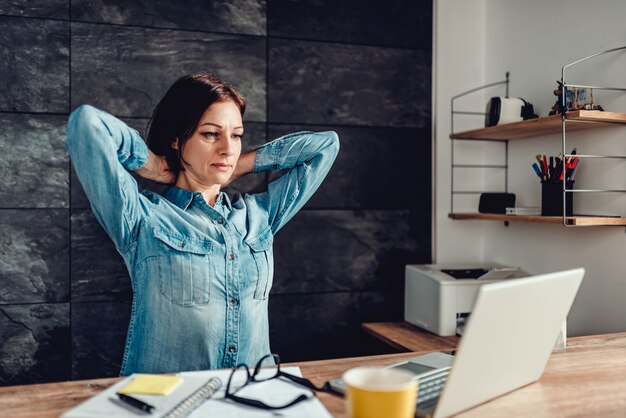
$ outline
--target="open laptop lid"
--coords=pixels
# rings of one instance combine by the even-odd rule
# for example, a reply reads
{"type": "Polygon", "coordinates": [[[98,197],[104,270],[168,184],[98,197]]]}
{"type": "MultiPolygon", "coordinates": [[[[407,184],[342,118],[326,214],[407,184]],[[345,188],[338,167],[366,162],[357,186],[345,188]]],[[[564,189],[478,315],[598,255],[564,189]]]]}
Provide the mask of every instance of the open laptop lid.
{"type": "Polygon", "coordinates": [[[543,372],[556,341],[562,324],[566,318],[584,275],[583,268],[482,285],[455,357],[451,372],[435,409],[433,417],[440,418],[452,415],[538,380],[543,372]]]}

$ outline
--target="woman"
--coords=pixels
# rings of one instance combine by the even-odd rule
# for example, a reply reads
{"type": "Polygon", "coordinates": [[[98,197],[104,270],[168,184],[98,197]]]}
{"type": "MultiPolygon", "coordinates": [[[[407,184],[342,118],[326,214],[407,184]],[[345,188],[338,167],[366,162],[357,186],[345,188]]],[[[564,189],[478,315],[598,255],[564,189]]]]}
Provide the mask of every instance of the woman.
{"type": "Polygon", "coordinates": [[[336,132],[300,132],[281,137],[241,156],[245,101],[234,88],[208,74],[190,74],[175,82],[157,106],[150,122],[147,146],[137,132],[109,114],[87,105],[80,106],[71,114],[68,122],[66,147],[97,219],[108,233],[125,261],[132,281],[133,302],[121,373],[125,375],[137,372],[154,373],[233,367],[242,362],[253,364],[270,351],[268,324],[268,295],[272,285],[273,269],[273,235],[288,222],[315,192],[328,172],[339,150],[336,132]],[[220,190],[225,184],[248,173],[285,169],[286,174],[269,184],[267,192],[243,196],[236,194],[232,201],[220,190]],[[133,171],[150,180],[173,184],[160,195],[148,191],[138,192],[137,183],[127,171],[133,171]]]}

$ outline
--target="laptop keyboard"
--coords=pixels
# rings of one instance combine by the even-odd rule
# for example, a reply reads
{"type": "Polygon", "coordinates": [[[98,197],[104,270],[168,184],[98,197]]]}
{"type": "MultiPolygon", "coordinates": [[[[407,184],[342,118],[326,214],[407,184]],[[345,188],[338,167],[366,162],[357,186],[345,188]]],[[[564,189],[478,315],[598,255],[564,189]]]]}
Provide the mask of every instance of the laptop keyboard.
{"type": "Polygon", "coordinates": [[[430,412],[435,409],[434,408],[434,407],[437,403],[439,398],[439,394],[436,395],[424,401],[418,402],[417,407],[416,406],[417,411],[430,412]]]}
{"type": "Polygon", "coordinates": [[[420,379],[418,388],[417,411],[432,411],[438,400],[442,389],[449,375],[450,368],[447,368],[440,371],[440,372],[425,379],[420,379]]]}

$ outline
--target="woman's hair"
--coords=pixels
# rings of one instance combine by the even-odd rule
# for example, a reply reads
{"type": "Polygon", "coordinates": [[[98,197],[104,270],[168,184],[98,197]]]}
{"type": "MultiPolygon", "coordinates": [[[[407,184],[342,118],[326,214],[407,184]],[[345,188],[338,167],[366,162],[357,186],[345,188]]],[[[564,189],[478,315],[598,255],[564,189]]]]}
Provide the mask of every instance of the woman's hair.
{"type": "Polygon", "coordinates": [[[182,150],[186,141],[192,136],[202,116],[208,107],[216,102],[232,100],[239,109],[242,116],[244,115],[246,104],[245,100],[237,90],[213,75],[202,73],[195,73],[183,76],[172,85],[157,105],[148,125],[147,143],[150,150],[157,155],[165,157],[171,171],[177,174],[184,169],[182,162],[182,150]],[[172,148],[171,143],[178,138],[178,150],[172,148]]]}

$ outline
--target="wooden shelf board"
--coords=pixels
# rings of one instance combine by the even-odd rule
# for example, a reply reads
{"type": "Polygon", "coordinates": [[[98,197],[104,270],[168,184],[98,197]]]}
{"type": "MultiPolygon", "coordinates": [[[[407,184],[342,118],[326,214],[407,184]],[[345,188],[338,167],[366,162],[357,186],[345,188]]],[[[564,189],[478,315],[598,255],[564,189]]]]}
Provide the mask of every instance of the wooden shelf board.
{"type": "MultiPolygon", "coordinates": [[[[562,224],[562,216],[556,216],[522,215],[508,215],[498,214],[476,213],[449,213],[449,218],[457,220],[489,220],[515,222],[528,222],[537,223],[562,224]]],[[[626,218],[620,217],[604,217],[582,216],[566,217],[568,225],[577,226],[626,226],[626,218]]]]}
{"type": "MultiPolygon", "coordinates": [[[[495,140],[518,139],[534,136],[561,132],[562,128],[561,115],[552,115],[528,120],[451,134],[449,138],[456,139],[491,139],[495,140]]],[[[622,113],[588,110],[566,112],[566,118],[573,120],[591,121],[597,123],[572,123],[568,124],[566,129],[569,131],[598,128],[612,125],[616,123],[622,123],[626,124],[626,114],[622,113]]]]}
{"type": "Polygon", "coordinates": [[[361,324],[362,329],[391,346],[403,351],[420,352],[445,351],[452,351],[457,348],[459,341],[459,337],[455,336],[440,336],[419,328],[411,324],[404,322],[382,322],[380,323],[365,323],[361,324]]]}

